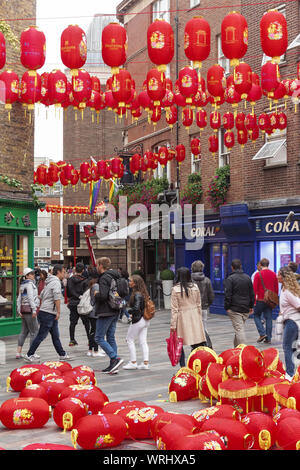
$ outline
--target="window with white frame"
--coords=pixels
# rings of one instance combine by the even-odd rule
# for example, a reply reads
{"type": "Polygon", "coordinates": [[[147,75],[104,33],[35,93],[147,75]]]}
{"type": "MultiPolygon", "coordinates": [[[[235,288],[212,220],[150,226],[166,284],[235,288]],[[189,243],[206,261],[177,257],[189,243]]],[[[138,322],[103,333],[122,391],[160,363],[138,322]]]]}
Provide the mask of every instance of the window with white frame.
{"type": "Polygon", "coordinates": [[[39,249],[38,248],[34,248],[34,257],[38,257],[39,255],[39,249]]]}
{"type": "Polygon", "coordinates": [[[169,0],[156,0],[152,5],[152,20],[159,19],[163,19],[167,21],[168,22],[170,22],[169,2],[169,0]]]}
{"type": "Polygon", "coordinates": [[[190,0],[190,8],[194,8],[196,6],[200,5],[200,0],[190,0]]]}
{"type": "Polygon", "coordinates": [[[224,143],[224,135],[226,131],[224,128],[220,128],[219,131],[218,135],[219,145],[219,167],[222,167],[229,164],[230,160],[230,153],[224,143]]]}
{"type": "MultiPolygon", "coordinates": [[[[268,167],[279,165],[283,165],[287,163],[287,149],[286,140],[279,148],[272,158],[267,158],[265,161],[265,166],[268,167]]],[[[276,130],[270,135],[269,136],[266,132],[265,135],[265,143],[270,142],[274,143],[279,142],[283,139],[286,139],[286,130],[284,131],[276,130]]]]}
{"type": "Polygon", "coordinates": [[[34,250],[34,257],[46,257],[50,258],[51,256],[51,248],[45,247],[36,247],[34,250]]]}
{"type": "Polygon", "coordinates": [[[221,34],[220,34],[218,35],[217,36],[218,57],[218,63],[220,66],[224,68],[226,75],[230,73],[230,60],[226,58],[224,54],[222,49],[221,34]]]}
{"type": "MultiPolygon", "coordinates": [[[[166,166],[162,166],[158,161],[158,166],[156,170],[154,172],[154,178],[161,178],[166,177],[170,183],[171,181],[171,172],[170,161],[169,161],[166,166]]],[[[152,153],[158,153],[159,149],[164,146],[167,146],[165,147],[170,148],[170,143],[168,142],[166,143],[162,143],[158,145],[155,146],[152,151],[154,152],[152,153]]]]}
{"type": "Polygon", "coordinates": [[[34,232],[34,235],[37,237],[50,237],[51,235],[51,228],[49,227],[39,227],[37,231],[34,232]]]}
{"type": "MultiPolygon", "coordinates": [[[[275,8],[286,17],[286,7],[285,5],[281,5],[278,7],[275,8]]],[[[261,66],[265,64],[272,59],[272,58],[268,56],[265,54],[263,54],[261,66]]],[[[279,65],[283,63],[285,63],[286,59],[286,54],[282,54],[284,55],[280,56],[280,60],[279,65]]]]}

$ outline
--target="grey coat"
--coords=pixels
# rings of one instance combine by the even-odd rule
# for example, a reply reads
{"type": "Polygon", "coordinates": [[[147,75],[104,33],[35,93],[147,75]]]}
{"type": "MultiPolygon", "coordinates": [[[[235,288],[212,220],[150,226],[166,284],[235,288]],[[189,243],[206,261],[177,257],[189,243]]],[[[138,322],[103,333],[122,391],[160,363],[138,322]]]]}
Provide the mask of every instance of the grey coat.
{"type": "Polygon", "coordinates": [[[30,305],[33,314],[35,314],[37,309],[39,305],[39,301],[38,292],[36,285],[34,281],[29,279],[27,279],[21,283],[19,293],[17,300],[17,311],[20,315],[21,307],[21,305],[30,305]]]}
{"type": "Polygon", "coordinates": [[[203,272],[195,272],[191,274],[192,279],[198,286],[200,291],[201,297],[201,299],[202,309],[207,310],[212,303],[213,303],[214,297],[214,293],[211,282],[209,278],[205,276],[203,272]]]}

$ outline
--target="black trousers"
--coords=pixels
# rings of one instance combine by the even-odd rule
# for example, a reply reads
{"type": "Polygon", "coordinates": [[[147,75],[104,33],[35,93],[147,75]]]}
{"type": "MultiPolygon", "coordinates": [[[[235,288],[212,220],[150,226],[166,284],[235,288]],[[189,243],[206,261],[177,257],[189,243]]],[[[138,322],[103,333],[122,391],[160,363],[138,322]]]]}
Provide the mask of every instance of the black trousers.
{"type": "MultiPolygon", "coordinates": [[[[181,367],[185,367],[185,355],[183,347],[182,350],[180,360],[179,362],[181,367]]],[[[191,351],[192,351],[198,347],[203,346],[207,346],[207,343],[205,342],[201,342],[203,343],[196,344],[191,346],[191,351]]]]}
{"type": "Polygon", "coordinates": [[[75,341],[75,328],[78,322],[79,318],[81,318],[81,320],[84,326],[86,331],[87,337],[89,340],[90,328],[90,320],[88,316],[84,315],[79,315],[77,310],[77,306],[76,305],[74,306],[69,306],[70,314],[69,318],[70,318],[69,332],[70,336],[70,341],[75,341]]]}
{"type": "Polygon", "coordinates": [[[99,347],[97,343],[95,341],[96,326],[97,320],[96,318],[89,318],[90,325],[89,336],[89,350],[93,350],[96,352],[97,352],[99,347]]]}

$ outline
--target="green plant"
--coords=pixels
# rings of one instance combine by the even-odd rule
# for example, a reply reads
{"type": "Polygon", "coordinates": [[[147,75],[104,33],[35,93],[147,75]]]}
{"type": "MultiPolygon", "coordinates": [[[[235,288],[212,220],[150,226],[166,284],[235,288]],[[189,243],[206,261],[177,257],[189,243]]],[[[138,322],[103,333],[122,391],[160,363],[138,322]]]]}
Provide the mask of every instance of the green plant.
{"type": "Polygon", "coordinates": [[[36,192],[42,192],[44,191],[42,186],[38,184],[31,184],[31,191],[33,199],[34,205],[37,208],[44,207],[45,205],[45,203],[40,201],[39,200],[37,195],[36,192]]]}
{"type": "Polygon", "coordinates": [[[218,209],[226,200],[226,196],[230,186],[230,165],[226,165],[217,169],[215,175],[209,184],[209,188],[207,194],[207,201],[210,203],[211,207],[218,209]]]}
{"type": "Polygon", "coordinates": [[[166,269],[160,272],[160,280],[174,280],[174,278],[175,276],[173,271],[169,269],[166,269]]]}
{"type": "Polygon", "coordinates": [[[23,190],[22,183],[18,180],[14,178],[11,178],[5,175],[0,174],[0,183],[2,183],[6,184],[11,187],[14,188],[18,189],[22,191],[23,190]]]}
{"type": "Polygon", "coordinates": [[[197,204],[201,202],[203,193],[201,175],[198,173],[194,173],[188,176],[188,182],[184,190],[181,195],[181,205],[188,204],[196,205],[197,204]]]}
{"type": "Polygon", "coordinates": [[[10,25],[5,22],[4,20],[0,20],[0,31],[4,34],[5,38],[12,46],[16,51],[19,51],[20,44],[18,39],[13,32],[10,25]]]}

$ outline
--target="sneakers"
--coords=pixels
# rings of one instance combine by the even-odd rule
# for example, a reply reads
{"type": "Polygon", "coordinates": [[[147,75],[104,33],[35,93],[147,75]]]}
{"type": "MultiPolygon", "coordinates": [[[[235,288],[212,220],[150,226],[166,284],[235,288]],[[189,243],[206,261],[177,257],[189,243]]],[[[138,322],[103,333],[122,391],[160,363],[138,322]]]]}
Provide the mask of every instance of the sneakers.
{"type": "Polygon", "coordinates": [[[143,369],[148,370],[149,368],[149,364],[142,363],[138,365],[137,368],[139,369],[143,369]]]}
{"type": "Polygon", "coordinates": [[[103,373],[112,373],[118,369],[118,367],[125,361],[119,357],[115,359],[111,359],[110,364],[106,369],[102,370],[103,373]]]}
{"type": "Polygon", "coordinates": [[[125,365],[124,364],[123,369],[127,370],[131,370],[136,369],[138,368],[137,364],[130,361],[125,365]]]}
{"type": "Polygon", "coordinates": [[[16,353],[16,357],[14,358],[19,359],[24,358],[24,355],[21,353],[16,353]]]}
{"type": "Polygon", "coordinates": [[[75,346],[78,345],[77,341],[75,340],[71,340],[69,343],[69,347],[75,346]]]}
{"type": "Polygon", "coordinates": [[[87,356],[91,357],[93,355],[92,351],[88,351],[87,354],[87,356]]]}
{"type": "Polygon", "coordinates": [[[264,343],[271,344],[271,340],[270,340],[266,337],[263,341],[264,343]]]}
{"type": "Polygon", "coordinates": [[[104,351],[99,350],[97,351],[93,351],[91,355],[93,356],[91,357],[105,357],[106,355],[104,351]]]}
{"type": "Polygon", "coordinates": [[[59,356],[59,360],[62,361],[68,360],[72,360],[72,356],[71,358],[67,353],[63,356],[59,356]]]}
{"type": "Polygon", "coordinates": [[[257,343],[259,343],[265,340],[266,338],[267,340],[267,335],[263,335],[259,337],[257,341],[257,343]]]}
{"type": "Polygon", "coordinates": [[[29,356],[26,353],[23,358],[25,362],[28,362],[32,363],[36,361],[36,359],[33,355],[29,356]]]}

